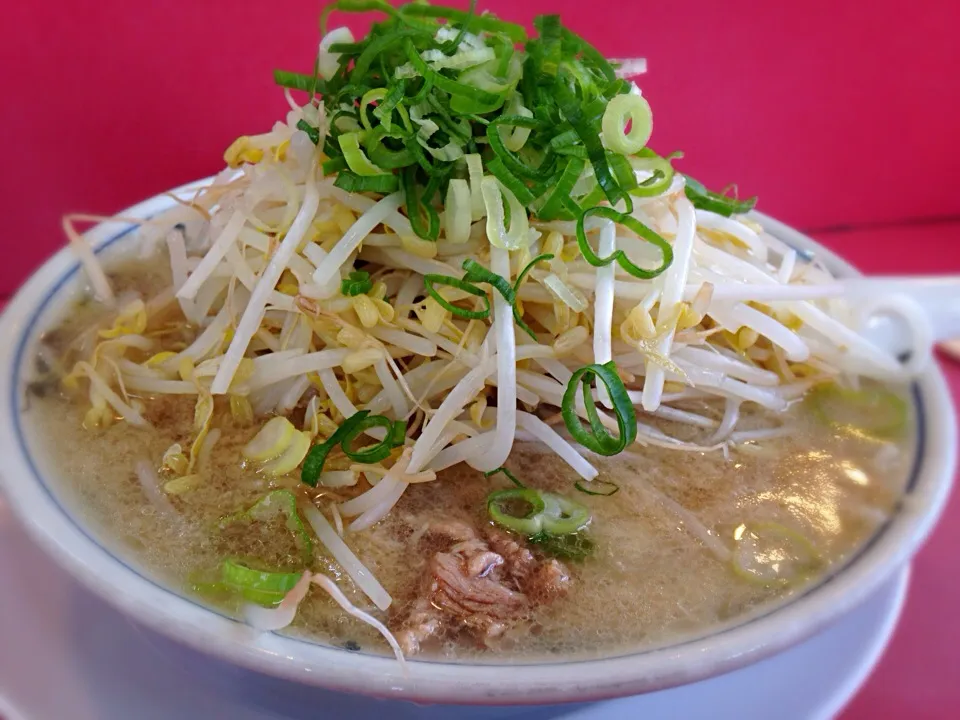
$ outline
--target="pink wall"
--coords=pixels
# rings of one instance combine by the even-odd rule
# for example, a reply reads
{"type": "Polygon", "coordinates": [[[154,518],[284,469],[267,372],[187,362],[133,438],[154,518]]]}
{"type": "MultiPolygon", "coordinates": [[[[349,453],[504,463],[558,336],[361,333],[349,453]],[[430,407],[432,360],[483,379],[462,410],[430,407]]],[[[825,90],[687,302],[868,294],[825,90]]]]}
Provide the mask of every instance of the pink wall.
{"type": "MultiPolygon", "coordinates": [[[[610,56],[647,56],[652,71],[641,82],[655,109],[654,147],[666,151],[682,148],[687,154],[682,167],[714,185],[736,181],[743,192],[761,195],[761,208],[804,228],[960,215],[953,170],[960,165],[957,115],[960,110],[960,44],[954,35],[960,24],[960,4],[954,0],[877,0],[868,4],[811,0],[803,3],[738,0],[688,0],[684,2],[644,2],[621,0],[486,0],[481,6],[526,22],[538,12],[557,11],[610,56]]],[[[112,212],[154,193],[219,169],[222,151],[236,135],[267,129],[285,106],[270,77],[273,66],[308,68],[315,44],[317,2],[241,2],[230,0],[78,3],[64,0],[8,5],[0,45],[0,69],[4,97],[0,112],[7,247],[17,247],[16,255],[0,269],[0,291],[9,291],[43,258],[62,243],[57,219],[68,210],[112,212]]]]}
{"type": "MultiPolygon", "coordinates": [[[[782,1],[776,0],[645,0],[481,0],[481,6],[526,21],[538,12],[557,11],[610,56],[647,56],[652,71],[641,83],[655,110],[654,147],[687,151],[682,167],[712,185],[737,181],[743,192],[760,194],[762,209],[802,228],[820,230],[841,225],[861,226],[859,232],[816,232],[816,236],[871,272],[957,272],[960,268],[960,202],[955,171],[960,167],[960,0],[782,1]]],[[[270,77],[273,66],[307,69],[316,40],[316,1],[275,2],[230,0],[123,2],[115,0],[20,3],[0,10],[0,128],[5,261],[0,266],[0,302],[43,258],[62,244],[58,218],[66,211],[112,212],[170,187],[218,170],[223,149],[238,135],[267,129],[285,106],[270,77]]],[[[956,492],[946,517],[916,561],[907,613],[879,670],[845,716],[851,719],[889,717],[960,718],[960,624],[956,620],[960,589],[956,568],[960,499],[956,492]]],[[[960,370],[949,369],[955,399],[960,391],[960,370]]]]}

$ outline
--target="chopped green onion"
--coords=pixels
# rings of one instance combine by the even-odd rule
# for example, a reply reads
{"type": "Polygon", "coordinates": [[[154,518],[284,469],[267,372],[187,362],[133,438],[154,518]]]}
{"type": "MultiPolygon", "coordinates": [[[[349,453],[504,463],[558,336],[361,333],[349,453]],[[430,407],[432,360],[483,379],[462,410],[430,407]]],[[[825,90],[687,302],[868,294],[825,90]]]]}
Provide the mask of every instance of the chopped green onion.
{"type": "Polygon", "coordinates": [[[514,116],[502,116],[490,122],[486,129],[486,136],[493,151],[506,168],[515,175],[536,180],[545,180],[551,177],[555,165],[556,157],[550,153],[540,166],[536,168],[532,168],[526,163],[517,158],[505,145],[500,130],[501,126],[535,129],[540,127],[540,122],[533,118],[516,115],[514,116]]]}
{"type": "Polygon", "coordinates": [[[601,496],[607,497],[616,494],[620,489],[619,485],[610,481],[596,480],[585,482],[579,479],[573,486],[578,490],[588,495],[601,496]]]}
{"type": "Polygon", "coordinates": [[[548,221],[557,219],[565,209],[564,201],[570,198],[573,188],[586,166],[586,161],[577,157],[570,157],[567,162],[558,181],[549,192],[550,193],[545,202],[536,214],[541,220],[548,221]]]}
{"type": "Polygon", "coordinates": [[[367,74],[372,64],[395,46],[404,43],[409,43],[413,47],[411,38],[422,38],[426,36],[432,46],[432,39],[423,29],[407,27],[371,40],[356,60],[350,76],[350,82],[359,84],[367,74]]]}
{"type": "Polygon", "coordinates": [[[355,296],[369,292],[372,288],[373,284],[370,278],[370,273],[363,271],[353,271],[341,283],[341,293],[346,296],[355,296]]]}
{"type": "Polygon", "coordinates": [[[392,449],[402,444],[405,437],[406,423],[402,421],[396,423],[385,416],[377,415],[367,415],[358,422],[353,424],[349,430],[341,437],[341,447],[347,457],[358,463],[377,463],[387,458],[390,454],[392,449]],[[387,431],[384,439],[372,445],[358,449],[352,449],[352,444],[361,433],[373,427],[382,427],[387,431]]]}
{"type": "Polygon", "coordinates": [[[279,70],[274,70],[274,80],[277,85],[307,92],[312,92],[320,90],[323,86],[323,79],[318,76],[279,70]]]}
{"type": "Polygon", "coordinates": [[[338,443],[345,455],[356,462],[369,463],[376,463],[388,457],[392,448],[404,444],[406,431],[406,421],[392,421],[384,416],[370,415],[368,410],[362,410],[345,420],[327,440],[312,447],[304,460],[301,473],[301,482],[315,488],[327,457],[338,443]],[[385,439],[371,446],[353,450],[351,445],[361,432],[376,426],[384,427],[387,431],[385,439]]]}
{"type": "Polygon", "coordinates": [[[497,474],[504,474],[516,487],[523,488],[525,487],[521,481],[507,468],[502,466],[490,471],[484,472],[484,477],[490,477],[497,474]]]}
{"type": "Polygon", "coordinates": [[[503,527],[528,536],[534,536],[542,532],[554,537],[578,532],[589,524],[591,517],[589,510],[584,506],[558,494],[521,487],[492,492],[487,499],[487,510],[492,520],[503,527]]]}
{"type": "Polygon", "coordinates": [[[396,15],[397,11],[385,0],[337,0],[325,6],[320,17],[321,34],[327,35],[327,24],[329,16],[333,11],[355,12],[381,11],[391,15],[396,15]]]}
{"type": "Polygon", "coordinates": [[[219,529],[223,529],[234,523],[251,521],[268,522],[274,518],[279,513],[286,516],[286,526],[292,532],[301,551],[306,564],[311,563],[313,556],[313,545],[296,508],[296,498],[290,490],[280,489],[268,493],[247,510],[243,511],[221,518],[218,522],[219,529]]]}
{"type": "Polygon", "coordinates": [[[803,534],[782,524],[773,522],[749,522],[738,526],[734,533],[736,548],[732,557],[733,568],[736,575],[752,583],[765,586],[788,585],[801,582],[821,567],[822,561],[819,553],[811,541],[803,534]]]}
{"type": "Polygon", "coordinates": [[[685,183],[685,194],[695,207],[728,217],[734,214],[740,214],[748,212],[753,209],[758,199],[753,197],[743,201],[707,190],[703,184],[688,175],[684,175],[685,183]]]}
{"type": "Polygon", "coordinates": [[[542,492],[544,507],[542,519],[542,531],[554,537],[576,533],[588,525],[591,519],[591,515],[588,508],[562,495],[546,492],[542,492]]]}
{"type": "MultiPolygon", "coordinates": [[[[457,206],[455,214],[445,207],[446,238],[455,243],[468,238],[461,159],[467,158],[471,223],[486,217],[487,238],[496,246],[515,251],[530,244],[529,215],[545,220],[580,220],[591,212],[624,224],[663,250],[664,262],[655,270],[641,270],[618,251],[612,258],[598,258],[583,241],[584,257],[595,265],[616,261],[629,273],[640,278],[654,277],[670,264],[669,244],[630,216],[634,197],[655,197],[670,188],[674,175],[670,162],[645,148],[653,125],[648,101],[635,93],[594,46],[564,26],[557,15],[540,15],[533,20],[540,37],[529,39],[521,26],[475,11],[475,0],[465,10],[414,2],[394,8],[384,0],[337,0],[323,9],[322,25],[333,10],[348,12],[376,10],[387,14],[360,42],[332,43],[327,50],[340,58],[321,73],[274,72],[277,84],[322,95],[328,113],[324,136],[303,119],[297,124],[327,155],[321,166],[325,176],[337,175],[334,186],[349,192],[385,195],[400,189],[414,235],[435,242],[441,233],[440,201],[457,206]],[[594,209],[603,202],[627,211],[623,215],[610,208],[594,209]],[[436,38],[444,18],[446,37],[436,38]]],[[[685,191],[697,207],[728,215],[752,208],[754,200],[740,201],[710,192],[690,178],[685,191]]]]}
{"type": "Polygon", "coordinates": [[[541,66],[544,73],[551,76],[556,76],[561,60],[561,24],[559,15],[541,15],[534,18],[534,24],[539,33],[542,46],[542,57],[541,66]]]}
{"type": "Polygon", "coordinates": [[[643,148],[636,157],[632,157],[628,159],[634,171],[647,171],[652,173],[651,177],[645,179],[628,192],[632,195],[642,197],[648,197],[660,195],[671,186],[675,173],[669,159],[674,155],[663,158],[658,156],[648,148],[643,148]]]}
{"type": "Polygon", "coordinates": [[[578,562],[582,561],[591,555],[595,547],[594,543],[586,532],[577,532],[559,536],[552,536],[546,533],[539,533],[527,539],[532,543],[538,546],[544,553],[567,560],[578,562]]]}
{"type": "Polygon", "coordinates": [[[445,44],[443,50],[448,54],[455,53],[462,41],[466,33],[475,19],[475,15],[477,0],[470,0],[470,5],[466,17],[460,18],[460,28],[458,33],[454,40],[445,44]]]}
{"type": "Polygon", "coordinates": [[[816,416],[828,425],[880,439],[889,439],[902,436],[907,428],[909,413],[909,407],[906,401],[896,393],[871,385],[858,389],[846,388],[834,383],[817,385],[806,398],[816,416]]]}
{"type": "Polygon", "coordinates": [[[667,241],[657,233],[632,216],[605,206],[595,206],[583,211],[577,221],[576,231],[578,244],[583,257],[592,265],[599,267],[605,266],[615,261],[627,272],[634,277],[645,279],[656,277],[665,271],[673,261],[673,250],[667,241]],[[585,229],[585,220],[592,215],[600,216],[627,227],[643,239],[659,248],[662,255],[661,265],[652,270],[644,270],[630,261],[623,250],[619,249],[605,258],[600,258],[593,250],[587,240],[585,229]]]}
{"type": "Polygon", "coordinates": [[[392,128],[393,121],[392,117],[395,109],[399,110],[402,117],[406,115],[406,111],[401,103],[405,95],[405,81],[401,79],[395,82],[385,94],[380,102],[373,112],[375,116],[379,118],[384,129],[389,132],[392,128]]]}
{"type": "MultiPolygon", "coordinates": [[[[379,174],[367,176],[361,176],[347,170],[340,170],[334,182],[334,186],[342,189],[346,192],[368,192],[384,194],[395,192],[399,187],[399,180],[397,176],[390,174],[379,174]]],[[[324,173],[328,175],[326,163],[324,163],[324,173]]]]}
{"type": "Polygon", "coordinates": [[[409,3],[401,7],[400,11],[401,15],[437,18],[445,18],[449,21],[456,22],[464,22],[469,20],[472,26],[478,30],[490,33],[502,33],[506,35],[515,43],[523,43],[528,39],[523,26],[500,20],[491,15],[487,14],[476,16],[466,11],[443,6],[434,6],[417,3],[409,3]]]}
{"type": "Polygon", "coordinates": [[[423,277],[427,294],[445,309],[458,316],[470,319],[483,319],[490,316],[490,303],[486,293],[468,281],[449,276],[437,274],[428,274],[423,277]],[[456,288],[474,296],[482,298],[485,306],[483,310],[469,310],[454,305],[445,298],[435,289],[433,285],[442,285],[456,288]]]}
{"type": "Polygon", "coordinates": [[[581,102],[569,88],[566,82],[559,80],[556,85],[559,106],[563,115],[573,128],[586,150],[587,156],[592,164],[597,181],[604,194],[610,203],[614,204],[622,198],[628,200],[612,176],[607,160],[606,153],[596,129],[595,125],[586,118],[581,107],[581,102]]]}
{"type": "Polygon", "coordinates": [[[629,193],[637,187],[636,175],[630,162],[625,156],[610,152],[607,155],[608,164],[620,187],[629,193]]]}
{"type": "Polygon", "coordinates": [[[297,123],[296,127],[300,130],[306,133],[314,145],[318,145],[320,141],[319,129],[312,126],[303,119],[300,119],[297,123]]]}
{"type": "Polygon", "coordinates": [[[640,151],[649,140],[652,130],[652,114],[648,101],[641,96],[632,94],[614,96],[607,105],[602,118],[602,127],[604,142],[609,149],[623,155],[631,155],[640,151]],[[630,127],[629,131],[624,130],[629,122],[630,127]]]}
{"type": "MultiPolygon", "coordinates": [[[[408,58],[415,69],[438,89],[457,97],[463,98],[463,103],[473,108],[473,112],[483,113],[492,111],[500,107],[505,99],[504,95],[488,92],[477,87],[453,80],[429,67],[420,56],[412,42],[407,38],[405,45],[408,58]]],[[[466,112],[466,109],[462,109],[458,112],[466,112]]]]}
{"type": "Polygon", "coordinates": [[[222,583],[228,588],[238,593],[247,600],[268,607],[277,605],[296,584],[300,580],[302,573],[269,572],[256,570],[248,567],[233,559],[228,559],[223,561],[221,568],[222,583]]]}
{"type": "Polygon", "coordinates": [[[568,430],[576,441],[593,452],[607,456],[618,454],[635,441],[637,432],[637,422],[634,407],[612,360],[604,364],[591,364],[581,368],[572,375],[562,399],[562,416],[568,430]],[[617,438],[611,435],[600,420],[591,390],[591,382],[595,377],[604,384],[616,416],[619,434],[617,438]],[[576,395],[578,388],[582,390],[582,397],[590,428],[586,429],[578,416],[576,406],[576,395]]]}
{"type": "Polygon", "coordinates": [[[614,83],[617,78],[614,70],[612,66],[596,48],[583,38],[566,28],[562,28],[561,33],[563,42],[574,49],[574,51],[580,55],[582,59],[589,62],[593,68],[600,72],[604,80],[609,83],[614,83]]]}
{"type": "Polygon", "coordinates": [[[312,487],[316,487],[327,457],[334,448],[352,429],[356,425],[369,415],[369,411],[363,410],[346,419],[328,439],[322,443],[314,445],[310,450],[303,462],[301,473],[301,482],[312,487]]]}
{"type": "Polygon", "coordinates": [[[521,533],[525,535],[534,535],[542,530],[542,517],[545,506],[541,492],[533,489],[517,487],[512,489],[497,491],[490,494],[487,499],[487,510],[492,520],[506,529],[521,533]],[[513,515],[510,510],[517,511],[513,515]]]}
{"type": "Polygon", "coordinates": [[[506,189],[510,191],[520,204],[524,206],[527,206],[534,202],[535,197],[528,187],[521,180],[511,173],[498,157],[494,157],[487,164],[487,169],[506,189]]]}
{"type": "Polygon", "coordinates": [[[505,278],[498,274],[494,273],[474,260],[468,258],[462,262],[462,267],[465,272],[464,280],[471,283],[475,283],[482,282],[490,285],[498,291],[508,303],[514,304],[516,299],[514,291],[510,284],[505,278]]]}
{"type": "Polygon", "coordinates": [[[505,278],[487,269],[472,259],[465,259],[462,266],[466,273],[464,279],[472,283],[482,282],[489,284],[497,290],[512,307],[514,318],[517,325],[527,333],[532,339],[537,340],[536,336],[523,320],[519,312],[517,305],[516,291],[505,278]]]}
{"type": "MultiPolygon", "coordinates": [[[[427,240],[436,241],[439,236],[440,222],[438,213],[429,203],[429,197],[425,201],[418,195],[416,183],[416,168],[411,166],[403,170],[401,175],[404,200],[408,218],[415,233],[420,237],[427,240]]],[[[412,147],[419,147],[415,143],[412,147]]]]}
{"type": "Polygon", "coordinates": [[[368,132],[373,129],[367,111],[368,106],[372,103],[383,100],[386,96],[388,91],[385,87],[371,89],[362,96],[359,108],[359,115],[361,123],[368,132]]]}
{"type": "Polygon", "coordinates": [[[469,239],[472,220],[471,197],[469,183],[463,179],[454,178],[449,181],[445,203],[444,224],[445,237],[449,242],[459,244],[466,243],[469,239]]]}
{"type": "Polygon", "coordinates": [[[509,250],[516,250],[527,246],[530,241],[527,211],[512,192],[508,191],[495,177],[483,177],[480,186],[487,214],[486,229],[488,239],[494,246],[509,250]]]}
{"type": "Polygon", "coordinates": [[[407,424],[406,420],[399,420],[393,422],[390,432],[387,438],[394,448],[402,445],[406,442],[407,424]]]}
{"type": "Polygon", "coordinates": [[[346,170],[346,162],[342,156],[336,156],[322,163],[322,167],[321,165],[324,176],[329,176],[346,170]]]}
{"type": "Polygon", "coordinates": [[[540,262],[546,261],[554,259],[554,255],[549,253],[545,253],[535,257],[520,271],[514,284],[514,293],[518,294],[522,283],[527,274],[540,262]]]}
{"type": "MultiPolygon", "coordinates": [[[[525,277],[533,268],[539,262],[554,259],[554,254],[545,253],[533,258],[520,272],[514,284],[514,294],[518,297],[521,284],[525,277]]],[[[513,304],[513,310],[515,321],[520,328],[530,336],[533,340],[538,341],[537,336],[521,317],[516,298],[513,304]]]]}
{"type": "MultiPolygon", "coordinates": [[[[407,133],[387,131],[383,125],[376,127],[366,135],[364,146],[371,161],[377,166],[386,171],[402,168],[412,165],[416,162],[417,157],[408,145],[412,142],[407,133]],[[386,139],[405,143],[400,149],[393,149],[384,144],[386,139]]],[[[401,114],[404,119],[408,117],[400,104],[401,114]]],[[[396,175],[387,175],[395,179],[395,184],[399,181],[396,175]]]]}
{"type": "Polygon", "coordinates": [[[360,147],[360,132],[348,132],[338,136],[338,142],[344,158],[352,171],[358,175],[363,176],[374,176],[384,174],[382,169],[372,163],[360,147]]]}

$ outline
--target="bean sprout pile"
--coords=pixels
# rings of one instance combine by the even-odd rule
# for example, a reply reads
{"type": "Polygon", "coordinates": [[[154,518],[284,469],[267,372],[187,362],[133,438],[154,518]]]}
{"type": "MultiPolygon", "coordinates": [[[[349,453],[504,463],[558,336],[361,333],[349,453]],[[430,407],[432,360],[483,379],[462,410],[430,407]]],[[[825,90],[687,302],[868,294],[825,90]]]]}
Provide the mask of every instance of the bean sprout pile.
{"type": "MultiPolygon", "coordinates": [[[[592,458],[653,445],[683,451],[720,450],[774,436],[780,428],[738,430],[741,407],[749,403],[780,413],[818,384],[845,378],[902,379],[910,369],[858,331],[856,310],[843,298],[843,288],[816,259],[769,234],[749,212],[754,203],[711,192],[647,148],[653,117],[638,85],[623,76],[646,68],[636,60],[613,66],[552,16],[537,19],[538,39],[494,17],[418,4],[388,9],[388,18],[358,44],[344,27],[324,34],[314,74],[277,73],[291,109],[269,132],[239,138],[226,152],[227,168],[202,189],[177,196],[172,208],[142,224],[140,239],[168,262],[172,284],[154,297],[119,297],[70,217],[64,223],[99,300],[113,305],[112,325],[99,326],[66,382],[89,396],[88,424],[100,427],[117,419],[146,428],[145,403],[163,395],[195,396],[195,441],[190,448],[173,447],[163,461],[177,476],[163,488],[172,495],[190,490],[198,457],[217,441],[211,422],[215,402],[228,402],[233,417],[263,426],[244,454],[273,476],[299,472],[306,485],[340,487],[369,482],[369,489],[334,508],[333,524],[314,507],[305,512],[321,542],[381,610],[391,599],[342,540],[385,519],[412,483],[443,481],[440,471],[462,463],[489,474],[504,466],[517,440],[540,442],[589,484],[599,476],[592,458]],[[160,350],[149,323],[175,303],[196,336],[183,350],[160,350]],[[652,416],[715,431],[704,445],[675,438],[654,425],[652,416]],[[720,423],[682,407],[691,399],[716,399],[725,409],[720,423]],[[326,457],[339,446],[355,461],[348,469],[325,469],[326,457]],[[306,407],[302,428],[285,421],[297,407],[306,407]]],[[[383,9],[384,3],[339,3],[335,9],[383,9]]],[[[311,578],[306,572],[295,587],[301,598],[311,578]]],[[[269,612],[296,612],[288,601],[269,612]]]]}

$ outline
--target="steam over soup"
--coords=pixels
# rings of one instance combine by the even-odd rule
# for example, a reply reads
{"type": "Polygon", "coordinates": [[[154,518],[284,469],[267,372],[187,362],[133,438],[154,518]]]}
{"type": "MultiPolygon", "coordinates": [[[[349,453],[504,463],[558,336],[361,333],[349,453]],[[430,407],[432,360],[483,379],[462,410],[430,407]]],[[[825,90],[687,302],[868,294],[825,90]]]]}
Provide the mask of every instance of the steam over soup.
{"type": "Polygon", "coordinates": [[[209,186],[183,196],[129,239],[146,259],[108,262],[109,274],[66,219],[89,283],[87,295],[44,335],[24,414],[35,450],[57,468],[58,492],[108,547],[163,583],[265,631],[281,630],[354,650],[452,659],[590,657],[678,642],[770,610],[834,572],[877,532],[898,502],[915,452],[912,412],[905,389],[917,362],[906,365],[862,335],[843,288],[820,263],[769,235],[747,214],[755,202],[711,192],[647,148],[652,112],[639,90],[553,15],[536,19],[537,39],[515,24],[421,3],[391,10],[360,43],[341,27],[324,36],[315,76],[277,71],[277,83],[306,93],[269,133],[238,139],[225,153],[229,167],[209,186]]]}

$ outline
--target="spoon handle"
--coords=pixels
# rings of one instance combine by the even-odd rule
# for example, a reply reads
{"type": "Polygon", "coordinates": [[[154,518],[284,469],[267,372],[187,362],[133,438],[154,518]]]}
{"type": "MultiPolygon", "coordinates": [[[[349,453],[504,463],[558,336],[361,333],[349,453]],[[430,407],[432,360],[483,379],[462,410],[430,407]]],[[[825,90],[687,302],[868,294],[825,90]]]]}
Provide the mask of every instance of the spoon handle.
{"type": "Polygon", "coordinates": [[[920,312],[926,319],[932,342],[960,339],[960,275],[944,276],[880,277],[857,278],[844,281],[849,298],[862,304],[862,317],[867,318],[880,312],[887,315],[900,315],[902,320],[913,320],[910,314],[920,312]]]}

